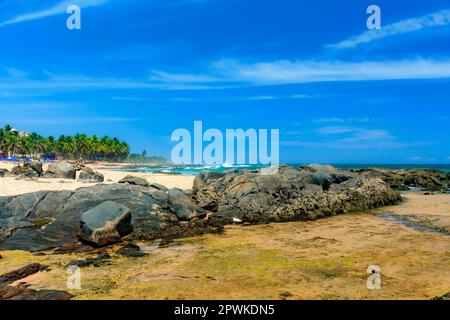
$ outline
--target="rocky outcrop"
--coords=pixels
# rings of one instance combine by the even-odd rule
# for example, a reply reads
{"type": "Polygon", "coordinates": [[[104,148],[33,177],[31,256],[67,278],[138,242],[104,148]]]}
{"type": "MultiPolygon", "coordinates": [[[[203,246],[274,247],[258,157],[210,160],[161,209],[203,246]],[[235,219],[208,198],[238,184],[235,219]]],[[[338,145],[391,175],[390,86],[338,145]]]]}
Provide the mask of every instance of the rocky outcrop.
{"type": "Polygon", "coordinates": [[[310,220],[333,215],[366,210],[386,205],[394,204],[401,199],[400,195],[392,190],[386,183],[379,179],[362,177],[358,175],[334,170],[319,170],[308,168],[297,170],[283,166],[277,175],[265,176],[254,173],[234,173],[228,174],[210,173],[202,174],[195,179],[193,193],[199,207],[214,212],[216,216],[220,217],[229,223],[234,218],[251,223],[259,223],[275,221],[310,220]]]}
{"type": "Polygon", "coordinates": [[[43,173],[42,163],[41,163],[24,162],[11,169],[10,175],[14,176],[18,176],[30,178],[34,178],[41,177],[43,173]]]}
{"type": "Polygon", "coordinates": [[[128,179],[123,183],[93,186],[72,191],[49,192],[45,191],[11,197],[0,197],[0,249],[15,249],[31,251],[39,251],[52,248],[70,248],[85,247],[75,245],[80,239],[99,246],[119,241],[125,236],[130,239],[172,239],[178,237],[189,237],[208,232],[220,232],[225,224],[236,222],[243,223],[261,223],[282,221],[309,220],[340,214],[370,209],[399,202],[401,196],[380,179],[335,169],[331,167],[311,166],[298,169],[283,167],[274,175],[262,175],[257,172],[202,173],[195,179],[192,192],[149,184],[139,185],[139,180],[128,179]]]}
{"type": "Polygon", "coordinates": [[[445,190],[450,191],[450,173],[437,170],[428,169],[412,170],[387,170],[375,168],[369,168],[371,169],[357,170],[353,171],[366,177],[374,177],[379,178],[386,182],[389,186],[395,190],[404,191],[409,190],[412,188],[419,188],[428,191],[436,191],[445,190]]]}
{"type": "Polygon", "coordinates": [[[67,292],[52,290],[41,290],[39,291],[31,289],[27,285],[22,283],[12,286],[12,284],[17,281],[39,272],[48,270],[48,266],[44,266],[36,263],[34,263],[17,270],[8,273],[0,276],[0,300],[70,300],[73,296],[67,292]]]}
{"type": "Polygon", "coordinates": [[[89,183],[100,183],[104,182],[105,178],[104,177],[101,173],[97,172],[96,172],[92,169],[88,167],[85,167],[80,170],[80,173],[78,179],[79,181],[89,183]]]}
{"type": "Polygon", "coordinates": [[[196,217],[199,217],[204,214],[198,211],[191,198],[186,195],[181,189],[173,188],[168,193],[168,201],[172,209],[180,221],[188,221],[196,217]]]}
{"type": "Polygon", "coordinates": [[[133,229],[131,222],[132,222],[132,215],[130,209],[123,205],[112,201],[106,201],[91,209],[83,213],[81,216],[80,238],[85,241],[99,246],[103,246],[114,243],[119,242],[121,238],[131,233],[133,229]]]}
{"type": "Polygon", "coordinates": [[[123,179],[119,181],[119,183],[126,184],[135,185],[139,186],[148,187],[149,185],[148,181],[142,178],[134,176],[128,175],[123,178],[123,179]]]}
{"type": "Polygon", "coordinates": [[[6,169],[0,169],[0,178],[3,177],[8,174],[9,171],[6,169]]]}
{"type": "Polygon", "coordinates": [[[46,191],[11,197],[0,197],[0,249],[38,251],[63,246],[69,246],[77,242],[79,238],[81,215],[107,201],[112,201],[128,208],[132,216],[131,224],[134,230],[131,237],[149,237],[180,226],[180,221],[170,206],[168,200],[168,193],[155,188],[124,184],[109,184],[77,189],[73,191],[50,192],[46,191]]]}
{"type": "Polygon", "coordinates": [[[73,165],[69,163],[65,162],[61,162],[59,163],[53,163],[49,165],[47,170],[44,174],[44,177],[49,178],[71,179],[76,179],[76,167],[73,165]]]}

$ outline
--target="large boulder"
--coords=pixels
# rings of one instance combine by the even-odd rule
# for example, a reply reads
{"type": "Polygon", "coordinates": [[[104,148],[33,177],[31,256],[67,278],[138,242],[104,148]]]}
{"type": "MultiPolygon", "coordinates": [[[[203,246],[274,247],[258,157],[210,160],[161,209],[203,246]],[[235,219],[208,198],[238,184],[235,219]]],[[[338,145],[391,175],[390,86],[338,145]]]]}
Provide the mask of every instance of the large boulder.
{"type": "Polygon", "coordinates": [[[119,242],[121,238],[131,233],[133,229],[132,224],[132,215],[130,209],[123,205],[112,201],[107,201],[83,213],[81,216],[80,238],[85,241],[100,246],[104,246],[113,243],[119,242]]]}
{"type": "Polygon", "coordinates": [[[136,185],[139,186],[148,187],[149,185],[148,181],[146,179],[134,176],[128,175],[123,178],[123,179],[119,181],[119,183],[124,184],[136,185]]]}
{"type": "Polygon", "coordinates": [[[175,188],[168,191],[168,200],[169,204],[179,220],[184,221],[188,221],[194,218],[203,215],[198,211],[197,211],[195,206],[191,198],[186,195],[182,190],[175,188]]]}
{"type": "Polygon", "coordinates": [[[78,242],[79,238],[81,215],[106,201],[112,201],[128,208],[132,213],[133,238],[150,237],[154,234],[161,234],[170,229],[179,226],[179,220],[168,204],[168,193],[154,188],[121,184],[100,184],[95,186],[78,189],[74,191],[45,191],[9,197],[0,197],[0,249],[35,251],[39,251],[54,247],[67,246],[78,242]]]}
{"type": "Polygon", "coordinates": [[[255,173],[234,173],[221,175],[201,174],[195,179],[193,193],[198,206],[206,210],[214,211],[216,216],[222,217],[227,221],[232,221],[233,218],[252,223],[261,223],[275,221],[311,220],[327,216],[370,209],[395,203],[401,200],[400,195],[392,190],[386,183],[379,179],[373,178],[365,178],[357,175],[335,170],[322,172],[315,170],[303,169],[297,170],[282,167],[278,173],[274,175],[266,176],[255,173]]]}
{"type": "Polygon", "coordinates": [[[101,183],[105,181],[104,177],[101,173],[97,172],[95,172],[92,168],[86,167],[85,167],[81,169],[78,179],[79,181],[89,183],[101,183]]]}
{"type": "Polygon", "coordinates": [[[42,163],[25,162],[20,164],[15,167],[12,168],[10,174],[15,176],[19,176],[31,178],[36,178],[42,176],[43,172],[42,163]]]}
{"type": "Polygon", "coordinates": [[[44,175],[44,177],[49,178],[73,179],[76,179],[76,170],[75,166],[69,163],[65,162],[60,162],[62,163],[54,163],[50,164],[47,170],[44,175]]]}

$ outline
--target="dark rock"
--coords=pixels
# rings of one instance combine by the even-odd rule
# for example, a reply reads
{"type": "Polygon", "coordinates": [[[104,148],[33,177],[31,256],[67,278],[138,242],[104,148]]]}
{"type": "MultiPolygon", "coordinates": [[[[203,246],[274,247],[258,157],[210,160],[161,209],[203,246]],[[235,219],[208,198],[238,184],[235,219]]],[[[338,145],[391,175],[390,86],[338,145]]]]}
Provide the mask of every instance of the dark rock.
{"type": "Polygon", "coordinates": [[[116,253],[127,257],[136,258],[146,256],[146,253],[142,252],[141,253],[140,247],[136,244],[132,242],[128,242],[119,249],[116,253]]]}
{"type": "Polygon", "coordinates": [[[193,218],[198,217],[202,215],[199,211],[197,211],[192,199],[187,196],[182,190],[176,188],[169,190],[168,197],[169,204],[175,213],[179,220],[184,221],[188,221],[193,218]]]}
{"type": "Polygon", "coordinates": [[[373,168],[362,170],[357,170],[358,173],[364,176],[371,177],[377,177],[386,182],[389,186],[395,190],[402,191],[410,190],[410,188],[419,188],[426,191],[432,191],[449,190],[450,173],[443,172],[438,170],[427,169],[409,170],[390,170],[373,168]]]}
{"type": "Polygon", "coordinates": [[[110,264],[110,262],[111,256],[107,253],[102,253],[95,258],[91,258],[83,260],[75,260],[70,262],[66,265],[66,269],[67,268],[71,266],[76,266],[80,268],[82,268],[87,267],[92,265],[96,267],[99,267],[104,266],[110,264]]]}
{"type": "Polygon", "coordinates": [[[79,243],[67,244],[61,246],[54,250],[53,249],[53,254],[63,254],[82,253],[86,253],[91,252],[96,249],[95,248],[80,242],[79,243]]]}
{"type": "Polygon", "coordinates": [[[9,197],[0,197],[0,248],[10,250],[24,250],[34,252],[63,246],[77,244],[81,214],[106,201],[113,201],[128,207],[132,213],[132,222],[134,231],[138,234],[144,234],[162,231],[171,226],[176,225],[178,221],[168,205],[168,194],[157,189],[131,185],[117,184],[109,184],[77,189],[73,191],[45,192],[9,197]],[[43,228],[36,228],[31,221],[37,218],[52,218],[52,222],[43,228]]]}
{"type": "Polygon", "coordinates": [[[17,270],[4,274],[0,276],[0,285],[4,285],[11,284],[18,280],[22,279],[39,272],[44,271],[48,269],[48,266],[44,266],[40,264],[36,263],[35,263],[28,265],[21,268],[17,270]]]}
{"type": "MultiPolygon", "coordinates": [[[[79,234],[87,241],[100,245],[116,242],[133,230],[126,238],[132,240],[174,239],[213,232],[223,232],[223,226],[240,220],[244,225],[270,222],[311,220],[344,213],[367,210],[401,201],[401,197],[379,178],[356,172],[341,171],[330,168],[312,167],[297,169],[281,166],[279,172],[273,175],[263,175],[254,172],[202,173],[195,180],[191,195],[179,189],[173,189],[168,192],[163,187],[148,184],[136,185],[133,177],[120,184],[102,184],[73,191],[40,192],[11,197],[0,197],[0,249],[36,251],[56,248],[55,252],[75,252],[84,248],[79,242],[79,234]],[[83,230],[80,234],[80,220],[83,220],[83,230]],[[90,219],[80,218],[85,212],[90,219]],[[114,203],[103,207],[110,201],[114,203]]],[[[89,251],[93,247],[84,247],[89,251]]]]}
{"type": "Polygon", "coordinates": [[[123,205],[112,201],[107,201],[83,213],[81,216],[80,238],[85,241],[100,246],[104,246],[113,243],[119,242],[121,238],[131,233],[133,229],[131,222],[132,222],[132,215],[130,209],[123,205]]]}
{"type": "Polygon", "coordinates": [[[120,180],[119,183],[126,184],[135,185],[139,186],[148,187],[149,185],[148,181],[142,178],[129,175],[120,180]]]}
{"type": "Polygon", "coordinates": [[[100,173],[96,172],[92,169],[88,167],[84,167],[81,171],[78,178],[79,181],[89,183],[100,183],[104,182],[104,176],[100,173]]]}
{"type": "Polygon", "coordinates": [[[228,224],[233,218],[252,223],[264,223],[274,221],[311,220],[323,217],[357,211],[367,210],[389,204],[394,204],[401,200],[401,196],[379,179],[366,178],[346,172],[340,172],[331,167],[321,168],[309,167],[301,170],[294,170],[290,168],[283,168],[275,175],[266,176],[255,173],[235,173],[224,175],[216,175],[212,178],[207,174],[198,176],[195,180],[193,193],[198,206],[206,210],[215,211],[214,216],[222,216],[228,224]]]}
{"type": "Polygon", "coordinates": [[[149,186],[156,189],[166,192],[170,191],[169,190],[168,188],[163,185],[156,183],[150,183],[149,186]]]}
{"type": "Polygon", "coordinates": [[[44,266],[36,263],[35,264],[31,264],[19,269],[0,276],[0,300],[69,300],[74,296],[64,291],[48,290],[43,290],[39,291],[27,288],[30,286],[19,282],[19,285],[11,286],[10,284],[39,272],[48,270],[48,266],[44,266]]]}
{"type": "Polygon", "coordinates": [[[67,292],[54,290],[41,290],[39,291],[27,288],[30,286],[24,284],[20,284],[16,286],[0,286],[0,300],[69,300],[74,297],[74,296],[67,292]]]}
{"type": "Polygon", "coordinates": [[[446,301],[450,301],[450,292],[449,292],[445,294],[444,295],[435,297],[430,300],[446,301]]]}
{"type": "Polygon", "coordinates": [[[20,164],[15,167],[12,168],[10,174],[14,176],[18,176],[30,178],[34,178],[41,177],[43,173],[42,164],[43,163],[38,163],[26,162],[20,164]]]}
{"type": "Polygon", "coordinates": [[[308,165],[301,168],[302,170],[306,170],[312,173],[322,174],[327,175],[332,174],[336,174],[338,171],[338,169],[332,166],[328,165],[324,165],[310,164],[312,165],[308,165]]]}
{"type": "Polygon", "coordinates": [[[9,171],[6,169],[0,169],[0,177],[3,177],[8,174],[9,171]]]}
{"type": "Polygon", "coordinates": [[[47,170],[44,174],[44,177],[49,178],[71,179],[76,179],[76,170],[75,166],[69,163],[65,162],[60,162],[62,163],[54,163],[50,164],[47,170]]]}

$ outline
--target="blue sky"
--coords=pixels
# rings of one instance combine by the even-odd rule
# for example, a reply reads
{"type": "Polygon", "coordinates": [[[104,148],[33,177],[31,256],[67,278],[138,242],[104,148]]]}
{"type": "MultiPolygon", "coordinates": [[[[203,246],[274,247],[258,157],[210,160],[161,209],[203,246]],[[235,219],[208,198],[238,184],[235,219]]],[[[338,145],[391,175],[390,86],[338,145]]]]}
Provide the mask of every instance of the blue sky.
{"type": "Polygon", "coordinates": [[[204,128],[280,128],[281,162],[362,163],[450,163],[450,2],[441,0],[384,1],[222,0],[83,0],[74,1],[0,0],[0,124],[8,123],[23,130],[55,135],[79,132],[114,135],[129,142],[136,153],[146,149],[150,154],[169,156],[173,145],[169,137],[175,128],[193,128],[193,120],[202,120],[204,128]],[[82,11],[82,29],[71,31],[66,28],[66,9],[69,4],[79,4],[82,11]],[[371,4],[379,4],[382,14],[382,30],[368,30],[366,8],[371,4]]]}

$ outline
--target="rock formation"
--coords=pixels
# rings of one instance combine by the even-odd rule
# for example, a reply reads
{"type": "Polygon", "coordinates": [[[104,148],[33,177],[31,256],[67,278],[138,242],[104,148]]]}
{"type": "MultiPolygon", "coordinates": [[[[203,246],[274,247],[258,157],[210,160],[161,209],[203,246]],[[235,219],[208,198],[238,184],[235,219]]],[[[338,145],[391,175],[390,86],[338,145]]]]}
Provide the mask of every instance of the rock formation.
{"type": "Polygon", "coordinates": [[[306,220],[370,209],[399,202],[401,196],[380,179],[359,174],[337,170],[331,167],[310,166],[298,170],[283,166],[276,175],[265,176],[256,172],[202,173],[195,180],[192,193],[176,189],[169,190],[159,185],[145,183],[131,176],[120,183],[83,188],[73,191],[49,192],[45,191],[11,197],[0,197],[0,248],[38,251],[58,247],[71,247],[80,240],[100,246],[119,241],[124,235],[131,239],[169,239],[177,237],[192,236],[211,231],[220,231],[224,224],[240,221],[244,223],[262,223],[283,221],[306,220]]]}

